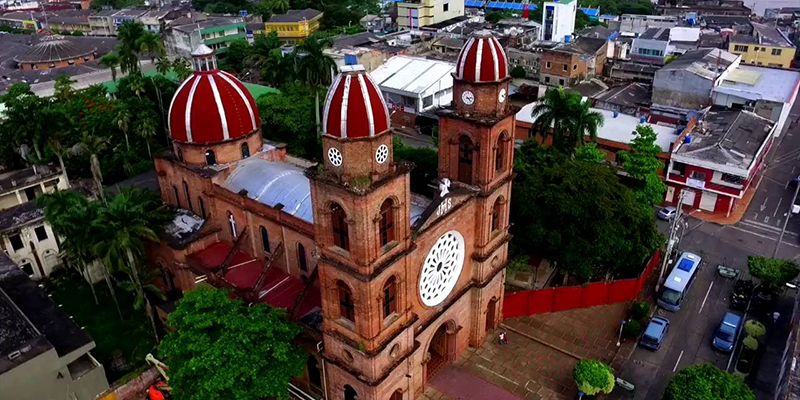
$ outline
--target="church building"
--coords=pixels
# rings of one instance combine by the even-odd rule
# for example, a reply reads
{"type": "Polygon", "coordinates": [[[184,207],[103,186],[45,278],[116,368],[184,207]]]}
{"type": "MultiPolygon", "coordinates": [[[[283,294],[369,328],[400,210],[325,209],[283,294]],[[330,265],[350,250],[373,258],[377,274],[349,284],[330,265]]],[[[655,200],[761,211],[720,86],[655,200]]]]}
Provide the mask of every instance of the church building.
{"type": "Polygon", "coordinates": [[[289,388],[332,400],[411,400],[419,397],[433,376],[470,346],[480,346],[501,320],[509,231],[508,216],[513,164],[515,111],[506,101],[509,79],[508,62],[502,46],[486,31],[470,37],[459,55],[454,76],[454,102],[440,111],[438,189],[432,199],[410,192],[410,172],[413,164],[393,160],[393,133],[386,104],[377,85],[360,65],[342,66],[329,89],[322,117],[322,162],[314,164],[288,156],[283,145],[263,139],[256,102],[235,77],[218,69],[213,51],[202,45],[193,52],[194,74],[181,84],[170,106],[169,119],[174,151],[155,160],[163,199],[180,210],[160,243],[149,248],[150,263],[162,270],[164,289],[184,292],[203,282],[231,289],[245,301],[262,302],[287,309],[289,316],[304,328],[302,343],[309,352],[306,375],[289,388]]]}

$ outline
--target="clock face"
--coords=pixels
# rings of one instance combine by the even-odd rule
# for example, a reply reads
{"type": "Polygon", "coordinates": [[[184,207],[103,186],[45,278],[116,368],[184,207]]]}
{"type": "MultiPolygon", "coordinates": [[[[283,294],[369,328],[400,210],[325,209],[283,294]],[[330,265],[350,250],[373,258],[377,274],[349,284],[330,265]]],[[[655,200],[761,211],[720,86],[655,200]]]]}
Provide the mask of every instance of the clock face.
{"type": "Polygon", "coordinates": [[[463,92],[462,93],[462,102],[467,105],[471,105],[473,104],[475,99],[474,94],[470,91],[465,91],[463,92]]]}
{"type": "Polygon", "coordinates": [[[505,101],[506,97],[506,89],[504,88],[502,88],[499,93],[498,97],[498,101],[501,103],[503,103],[505,101]]]}
{"type": "Polygon", "coordinates": [[[458,231],[452,230],[441,236],[432,247],[424,262],[420,276],[419,288],[421,300],[425,306],[433,307],[442,303],[453,290],[459,277],[463,267],[465,252],[464,238],[458,231]]]}

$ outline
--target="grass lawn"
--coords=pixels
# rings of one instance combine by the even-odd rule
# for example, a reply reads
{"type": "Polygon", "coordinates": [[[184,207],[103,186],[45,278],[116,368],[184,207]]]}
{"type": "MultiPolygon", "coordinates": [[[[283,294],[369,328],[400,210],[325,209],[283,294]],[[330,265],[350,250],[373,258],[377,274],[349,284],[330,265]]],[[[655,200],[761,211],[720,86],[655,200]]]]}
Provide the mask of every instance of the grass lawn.
{"type": "Polygon", "coordinates": [[[62,310],[73,317],[75,322],[86,329],[97,345],[92,351],[93,356],[103,365],[109,382],[114,382],[130,372],[140,369],[145,363],[144,359],[146,354],[154,351],[155,346],[153,337],[143,310],[134,310],[132,306],[134,297],[131,293],[117,287],[115,289],[123,317],[120,318],[105,282],[100,282],[94,285],[99,304],[95,304],[89,284],[72,269],[60,269],[44,282],[46,289],[56,303],[62,305],[62,310]],[[115,353],[118,353],[123,363],[113,362],[115,353]]]}

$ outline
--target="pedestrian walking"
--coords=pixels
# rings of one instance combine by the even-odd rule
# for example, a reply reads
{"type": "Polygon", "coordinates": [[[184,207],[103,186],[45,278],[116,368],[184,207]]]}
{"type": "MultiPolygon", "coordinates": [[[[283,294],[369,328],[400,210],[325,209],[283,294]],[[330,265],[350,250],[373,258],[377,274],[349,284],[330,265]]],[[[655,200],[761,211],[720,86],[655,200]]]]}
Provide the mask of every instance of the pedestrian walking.
{"type": "Polygon", "coordinates": [[[498,338],[499,338],[499,344],[503,345],[508,344],[507,334],[506,333],[501,331],[498,338]]]}

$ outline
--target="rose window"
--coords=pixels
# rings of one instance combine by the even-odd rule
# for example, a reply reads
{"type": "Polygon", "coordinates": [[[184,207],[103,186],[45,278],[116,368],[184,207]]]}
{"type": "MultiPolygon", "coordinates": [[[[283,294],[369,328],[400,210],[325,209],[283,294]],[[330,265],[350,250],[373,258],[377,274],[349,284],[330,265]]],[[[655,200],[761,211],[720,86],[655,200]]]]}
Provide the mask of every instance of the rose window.
{"type": "Polygon", "coordinates": [[[377,162],[380,164],[382,164],[386,162],[388,158],[389,154],[389,150],[387,145],[383,144],[378,147],[375,157],[377,162]]]}
{"type": "Polygon", "coordinates": [[[463,235],[456,231],[449,231],[440,237],[433,246],[424,262],[420,277],[420,296],[424,305],[431,307],[440,304],[452,291],[460,275],[463,265],[465,252],[463,235]]]}
{"type": "Polygon", "coordinates": [[[328,151],[328,158],[332,165],[337,166],[341,166],[343,159],[343,157],[341,153],[338,149],[331,147],[328,151]]]}

